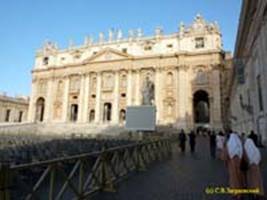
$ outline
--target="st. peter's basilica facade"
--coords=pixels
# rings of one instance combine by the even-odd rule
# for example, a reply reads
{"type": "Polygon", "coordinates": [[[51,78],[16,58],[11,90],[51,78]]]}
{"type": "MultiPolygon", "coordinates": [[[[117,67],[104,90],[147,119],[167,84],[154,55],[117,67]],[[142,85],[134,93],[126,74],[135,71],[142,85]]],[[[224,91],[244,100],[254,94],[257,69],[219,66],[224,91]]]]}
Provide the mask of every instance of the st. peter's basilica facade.
{"type": "Polygon", "coordinates": [[[198,14],[190,26],[185,26],[182,22],[179,26],[179,31],[172,34],[164,34],[162,28],[156,28],[154,36],[144,36],[141,29],[129,31],[127,38],[123,37],[122,30],[110,30],[107,37],[101,32],[98,39],[95,43],[91,37],[87,37],[83,45],[78,47],[70,44],[68,49],[60,50],[55,43],[47,42],[42,49],[37,52],[35,63],[32,73],[32,90],[28,118],[29,122],[56,123],[68,123],[123,124],[125,119],[126,107],[132,105],[140,105],[142,101],[142,89],[146,78],[153,82],[155,87],[153,103],[156,107],[156,121],[158,125],[172,124],[176,127],[190,129],[199,126],[208,126],[218,129],[224,127],[225,99],[229,67],[227,63],[231,56],[222,49],[222,37],[217,23],[208,23],[198,14]]]}

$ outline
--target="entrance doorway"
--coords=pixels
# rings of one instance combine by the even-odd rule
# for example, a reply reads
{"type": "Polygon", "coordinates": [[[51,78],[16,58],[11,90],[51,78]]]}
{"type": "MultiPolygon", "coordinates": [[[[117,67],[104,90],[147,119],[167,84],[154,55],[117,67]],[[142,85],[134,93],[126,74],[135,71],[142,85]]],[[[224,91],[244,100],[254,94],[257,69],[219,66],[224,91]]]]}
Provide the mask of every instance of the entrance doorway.
{"type": "Polygon", "coordinates": [[[95,118],[95,110],[94,109],[90,111],[89,118],[89,122],[94,122],[95,118]]]}
{"type": "Polygon", "coordinates": [[[78,105],[76,104],[72,104],[71,107],[70,117],[70,121],[75,122],[77,121],[78,117],[78,105]]]}
{"type": "Polygon", "coordinates": [[[104,123],[105,122],[111,121],[112,108],[112,104],[110,103],[104,103],[103,119],[104,123]]]}
{"type": "Polygon", "coordinates": [[[197,123],[202,124],[206,124],[210,122],[210,113],[209,96],[207,92],[203,90],[200,90],[196,92],[195,91],[193,100],[194,110],[194,122],[197,123]]]}

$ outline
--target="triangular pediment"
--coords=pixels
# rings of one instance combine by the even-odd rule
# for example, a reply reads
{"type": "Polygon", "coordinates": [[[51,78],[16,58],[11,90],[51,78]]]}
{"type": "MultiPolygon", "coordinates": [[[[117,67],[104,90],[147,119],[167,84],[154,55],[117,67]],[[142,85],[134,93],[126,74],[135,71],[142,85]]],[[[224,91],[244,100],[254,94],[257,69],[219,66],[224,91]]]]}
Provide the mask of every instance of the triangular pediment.
{"type": "Polygon", "coordinates": [[[93,55],[84,61],[85,63],[98,62],[102,62],[111,61],[120,60],[131,59],[132,57],[132,56],[126,53],[124,53],[120,51],[110,48],[106,48],[93,55]]]}

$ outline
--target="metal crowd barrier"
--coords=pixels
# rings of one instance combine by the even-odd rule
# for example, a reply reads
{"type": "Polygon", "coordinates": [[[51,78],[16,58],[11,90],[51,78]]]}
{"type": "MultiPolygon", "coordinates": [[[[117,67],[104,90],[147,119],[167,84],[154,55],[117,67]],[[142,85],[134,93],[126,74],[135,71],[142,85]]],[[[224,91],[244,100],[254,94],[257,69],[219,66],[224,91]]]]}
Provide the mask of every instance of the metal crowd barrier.
{"type": "Polygon", "coordinates": [[[156,161],[170,157],[172,152],[171,147],[172,139],[168,138],[162,138],[141,142],[137,142],[133,144],[116,147],[108,149],[103,148],[103,151],[89,153],[41,162],[36,163],[12,166],[8,163],[2,164],[0,171],[0,199],[3,200],[23,199],[28,200],[32,199],[36,200],[41,199],[51,200],[70,199],[86,199],[94,193],[98,191],[107,191],[112,192],[116,191],[116,186],[118,182],[131,173],[135,171],[141,171],[146,170],[149,165],[156,161]]]}

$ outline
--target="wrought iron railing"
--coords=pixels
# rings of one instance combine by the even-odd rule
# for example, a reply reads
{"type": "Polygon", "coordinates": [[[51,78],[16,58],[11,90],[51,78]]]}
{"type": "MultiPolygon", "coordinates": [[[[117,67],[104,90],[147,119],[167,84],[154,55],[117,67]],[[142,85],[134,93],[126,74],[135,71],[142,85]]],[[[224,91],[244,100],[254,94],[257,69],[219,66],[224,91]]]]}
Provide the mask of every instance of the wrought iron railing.
{"type": "Polygon", "coordinates": [[[51,200],[70,199],[85,199],[97,191],[116,191],[116,185],[124,177],[135,171],[141,171],[146,170],[149,165],[156,161],[167,158],[172,154],[171,145],[172,139],[164,138],[141,142],[109,149],[104,149],[99,152],[95,152],[57,159],[24,165],[11,166],[7,163],[1,165],[0,172],[0,200],[24,199],[28,200],[32,199],[36,200],[41,199],[51,200]]]}

